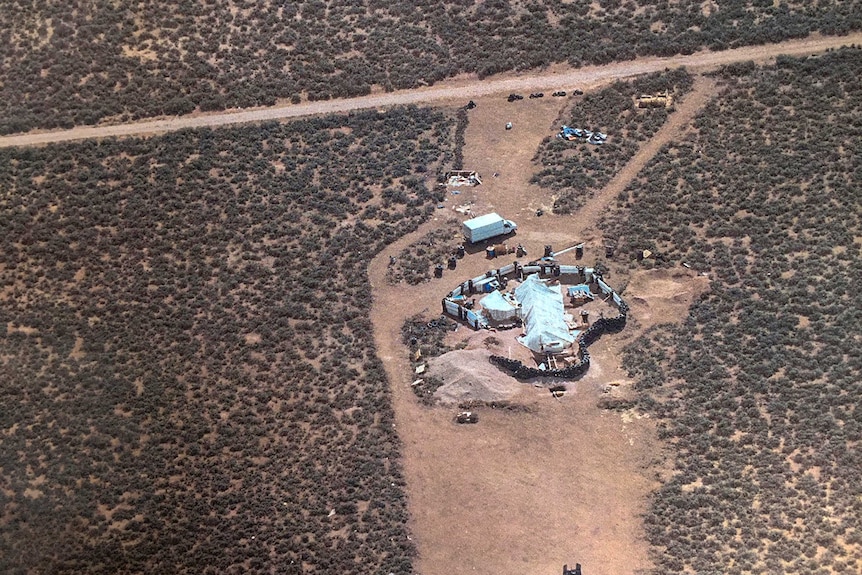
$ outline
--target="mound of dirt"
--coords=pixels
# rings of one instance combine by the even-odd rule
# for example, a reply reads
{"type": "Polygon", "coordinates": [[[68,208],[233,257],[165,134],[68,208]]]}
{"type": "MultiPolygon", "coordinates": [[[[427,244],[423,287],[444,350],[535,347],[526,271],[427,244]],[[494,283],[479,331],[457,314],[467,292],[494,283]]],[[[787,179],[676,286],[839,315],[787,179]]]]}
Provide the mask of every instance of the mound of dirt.
{"type": "Polygon", "coordinates": [[[435,392],[434,397],[437,401],[447,404],[456,404],[468,401],[476,401],[483,402],[511,400],[524,386],[489,362],[490,351],[483,349],[453,351],[428,361],[428,375],[442,381],[443,385],[435,392]]]}

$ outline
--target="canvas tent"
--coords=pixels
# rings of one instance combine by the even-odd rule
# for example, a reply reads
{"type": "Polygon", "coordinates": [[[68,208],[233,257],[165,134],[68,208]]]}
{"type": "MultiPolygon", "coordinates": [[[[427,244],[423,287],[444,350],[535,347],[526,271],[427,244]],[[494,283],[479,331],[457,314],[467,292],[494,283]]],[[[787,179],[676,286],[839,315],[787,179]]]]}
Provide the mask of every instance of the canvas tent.
{"type": "Polygon", "coordinates": [[[500,322],[509,321],[517,317],[518,313],[517,306],[510,301],[498,291],[494,291],[480,300],[480,304],[488,317],[492,320],[500,322]]]}
{"type": "Polygon", "coordinates": [[[521,305],[521,316],[527,333],[518,341],[536,353],[559,353],[570,347],[575,342],[575,336],[571,334],[564,318],[565,313],[562,293],[559,285],[551,286],[539,278],[538,274],[534,274],[527,277],[522,284],[515,289],[515,297],[521,305]]]}

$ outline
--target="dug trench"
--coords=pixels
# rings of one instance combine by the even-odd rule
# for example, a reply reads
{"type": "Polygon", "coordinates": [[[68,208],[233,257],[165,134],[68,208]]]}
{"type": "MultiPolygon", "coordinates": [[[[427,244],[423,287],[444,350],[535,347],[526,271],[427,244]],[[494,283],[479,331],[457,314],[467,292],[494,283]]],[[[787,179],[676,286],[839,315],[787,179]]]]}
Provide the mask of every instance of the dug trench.
{"type": "MultiPolygon", "coordinates": [[[[652,422],[633,413],[604,410],[597,405],[608,389],[624,390],[629,383],[618,361],[622,347],[650,325],[682,319],[695,295],[707,288],[706,280],[686,270],[665,274],[637,271],[630,275],[613,264],[611,283],[625,280],[628,285],[624,297],[635,300],[633,324],[620,334],[604,337],[591,347],[592,369],[557,400],[546,389],[523,384],[511,401],[527,408],[522,410],[482,409],[479,425],[455,425],[453,406],[423,407],[411,390],[412,364],[400,337],[404,320],[419,313],[431,318],[439,316],[441,298],[459,282],[514,259],[488,261],[482,252],[468,254],[454,270],[420,285],[391,284],[385,280],[388,262],[415,241],[451,217],[454,205],[472,202],[476,214],[494,210],[518,222],[517,242],[523,243],[531,257],[541,256],[544,243],[564,248],[591,235],[610,195],[599,192],[580,212],[568,217],[547,213],[554,200],[548,191],[528,182],[536,167],[531,160],[542,138],[552,134],[567,100],[548,98],[510,103],[500,96],[477,98],[466,134],[463,167],[481,172],[484,185],[448,195],[443,209],[417,231],[389,246],[371,262],[374,337],[392,386],[397,430],[401,439],[413,534],[419,553],[414,569],[422,575],[458,573],[494,574],[508,572],[556,573],[564,563],[581,562],[588,571],[635,575],[651,567],[640,520],[649,493],[658,486],[656,464],[661,450],[652,422]]],[[[692,115],[705,101],[696,90],[674,115],[692,115]]],[[[590,263],[600,256],[601,244],[592,235],[583,260],[590,263]]],[[[675,120],[672,130],[659,131],[656,139],[677,137],[684,128],[675,120]]],[[[650,141],[641,146],[653,152],[664,142],[650,141]]],[[[461,327],[452,338],[467,336],[469,328],[461,327]]],[[[640,155],[632,160],[640,164],[648,159],[640,155]]]]}

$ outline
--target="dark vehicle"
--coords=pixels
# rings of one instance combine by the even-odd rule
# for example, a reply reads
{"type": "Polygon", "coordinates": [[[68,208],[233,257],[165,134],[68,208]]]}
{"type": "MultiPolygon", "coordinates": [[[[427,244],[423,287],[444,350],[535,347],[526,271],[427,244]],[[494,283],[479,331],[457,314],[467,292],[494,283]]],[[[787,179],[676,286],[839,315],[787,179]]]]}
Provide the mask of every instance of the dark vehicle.
{"type": "Polygon", "coordinates": [[[583,95],[583,91],[578,89],[577,89],[573,91],[574,96],[575,95],[583,95]]]}
{"type": "Polygon", "coordinates": [[[565,91],[557,91],[553,93],[552,96],[557,97],[563,97],[567,95],[567,92],[565,91]]]}
{"type": "Polygon", "coordinates": [[[463,411],[456,415],[455,422],[461,424],[474,424],[478,422],[478,414],[468,411],[463,411]]]}
{"type": "Polygon", "coordinates": [[[531,93],[528,97],[532,99],[536,98],[540,98],[544,97],[544,94],[540,92],[541,93],[531,93]]]}
{"type": "Polygon", "coordinates": [[[522,100],[523,96],[513,93],[511,93],[508,97],[508,101],[511,102],[518,100],[522,100]]]}

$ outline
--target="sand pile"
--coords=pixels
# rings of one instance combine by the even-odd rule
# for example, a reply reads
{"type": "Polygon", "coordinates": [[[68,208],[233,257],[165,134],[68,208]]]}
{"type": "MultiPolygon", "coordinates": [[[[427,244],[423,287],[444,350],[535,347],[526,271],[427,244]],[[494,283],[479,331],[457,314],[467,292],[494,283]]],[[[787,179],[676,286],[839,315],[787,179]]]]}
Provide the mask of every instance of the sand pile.
{"type": "Polygon", "coordinates": [[[467,401],[480,401],[484,402],[508,400],[524,388],[524,385],[500,370],[489,362],[490,351],[483,349],[453,351],[428,361],[428,375],[441,380],[443,384],[434,394],[435,399],[443,403],[455,404],[467,401]]]}

